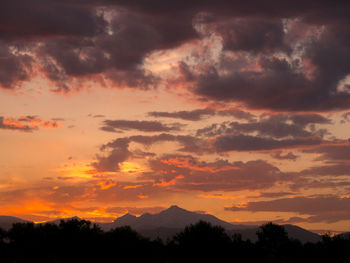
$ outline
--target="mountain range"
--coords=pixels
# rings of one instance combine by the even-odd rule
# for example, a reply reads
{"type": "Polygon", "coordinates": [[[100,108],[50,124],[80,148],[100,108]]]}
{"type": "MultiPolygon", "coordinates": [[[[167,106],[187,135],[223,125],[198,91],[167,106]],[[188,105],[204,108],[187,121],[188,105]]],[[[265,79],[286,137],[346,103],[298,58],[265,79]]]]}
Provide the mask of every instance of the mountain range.
{"type": "MultiPolygon", "coordinates": [[[[107,231],[117,227],[125,226],[129,226],[144,236],[153,239],[158,237],[164,240],[170,238],[184,229],[188,225],[197,223],[199,221],[205,221],[210,223],[213,225],[222,227],[231,235],[236,234],[241,234],[243,239],[249,239],[253,242],[257,240],[256,232],[259,226],[244,225],[238,224],[232,224],[224,221],[210,214],[203,214],[189,211],[176,206],[172,206],[167,209],[156,214],[152,214],[146,213],[138,217],[130,214],[126,214],[118,218],[114,222],[108,223],[96,223],[105,231],[107,231]]],[[[309,231],[294,225],[283,225],[288,234],[292,238],[297,239],[304,243],[307,242],[316,242],[320,240],[320,235],[309,231]]],[[[13,223],[24,223],[28,221],[16,217],[6,216],[0,216],[0,228],[7,229],[11,228],[13,223]]],[[[77,216],[72,218],[58,219],[47,223],[59,224],[60,220],[79,219],[77,216]]]]}

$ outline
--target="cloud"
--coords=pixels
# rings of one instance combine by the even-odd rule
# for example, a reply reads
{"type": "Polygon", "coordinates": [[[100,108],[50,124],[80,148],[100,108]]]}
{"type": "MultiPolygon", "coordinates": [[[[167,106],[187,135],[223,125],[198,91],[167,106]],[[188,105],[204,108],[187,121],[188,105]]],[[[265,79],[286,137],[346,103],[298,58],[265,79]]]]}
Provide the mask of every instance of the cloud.
{"type": "Polygon", "coordinates": [[[284,58],[266,54],[260,54],[246,59],[247,63],[240,63],[237,68],[231,68],[232,60],[228,64],[224,59],[220,67],[214,67],[197,75],[197,87],[195,91],[197,94],[216,101],[231,102],[240,102],[251,108],[264,109],[270,109],[280,111],[324,111],[349,108],[350,94],[346,85],[339,89],[339,84],[350,72],[350,63],[343,59],[350,54],[350,50],[346,44],[348,40],[342,36],[343,32],[327,26],[320,38],[312,37],[313,41],[306,42],[300,37],[299,42],[304,48],[304,52],[300,55],[300,59],[296,59],[286,53],[284,58]],[[336,43],[330,39],[337,39],[336,43]]]}
{"type": "Polygon", "coordinates": [[[256,116],[249,112],[236,109],[234,110],[221,110],[216,113],[220,116],[231,116],[236,118],[237,119],[252,121],[254,121],[256,117],[256,116]]]}
{"type": "Polygon", "coordinates": [[[344,119],[341,120],[341,124],[342,123],[350,122],[350,112],[345,112],[347,113],[342,114],[342,118],[344,119]]]}
{"type": "Polygon", "coordinates": [[[100,150],[108,153],[104,155],[96,155],[96,161],[91,164],[96,170],[101,171],[109,171],[113,172],[119,170],[119,164],[133,157],[148,156],[155,156],[155,153],[149,153],[141,151],[138,149],[132,152],[129,149],[130,143],[137,143],[147,147],[156,143],[165,142],[175,142],[180,144],[180,148],[177,149],[177,151],[182,152],[190,152],[200,154],[206,153],[211,151],[207,142],[192,136],[186,135],[173,135],[165,133],[157,135],[145,136],[141,135],[119,138],[101,146],[100,150]]]}
{"type": "Polygon", "coordinates": [[[152,171],[143,173],[139,178],[141,180],[152,180],[155,185],[161,185],[165,187],[169,187],[174,189],[190,191],[230,191],[247,190],[266,189],[278,182],[284,182],[292,180],[277,168],[265,161],[260,160],[244,162],[230,162],[223,160],[218,160],[214,162],[209,162],[201,161],[191,156],[177,155],[167,155],[160,158],[149,160],[149,166],[152,171]]]}
{"type": "Polygon", "coordinates": [[[225,135],[217,138],[215,142],[214,141],[214,146],[217,152],[238,151],[261,151],[278,150],[285,149],[300,148],[310,146],[316,146],[322,144],[322,139],[315,137],[296,139],[287,139],[277,140],[270,138],[266,138],[253,136],[243,135],[225,135]]]}
{"type": "MultiPolygon", "coordinates": [[[[320,145],[325,142],[323,136],[330,133],[325,129],[317,129],[314,124],[331,124],[330,119],[326,118],[321,115],[315,114],[262,114],[259,119],[251,119],[246,122],[224,122],[220,124],[214,124],[197,130],[196,135],[202,137],[209,137],[212,143],[212,147],[218,152],[235,151],[263,151],[288,149],[297,148],[302,148],[320,145]]],[[[296,159],[295,155],[291,154],[284,156],[275,153],[274,157],[278,159],[296,159]]]]}
{"type": "Polygon", "coordinates": [[[291,152],[289,152],[283,155],[282,152],[273,152],[272,154],[271,152],[271,157],[272,157],[278,160],[288,160],[297,161],[295,160],[299,157],[295,155],[291,152]]]}
{"type": "Polygon", "coordinates": [[[263,192],[259,194],[259,197],[268,198],[278,198],[284,196],[296,195],[294,194],[296,193],[288,192],[263,192]]]}
{"type": "Polygon", "coordinates": [[[264,212],[292,212],[310,216],[304,221],[311,222],[322,222],[331,223],[350,219],[350,213],[349,209],[350,203],[350,198],[345,197],[343,198],[336,196],[316,196],[312,197],[299,197],[278,199],[269,201],[263,201],[249,202],[244,205],[234,205],[224,208],[228,211],[241,211],[264,212]]]}
{"type": "Polygon", "coordinates": [[[153,214],[154,213],[158,213],[166,209],[165,207],[160,206],[156,206],[152,207],[108,207],[105,212],[119,214],[124,214],[129,213],[135,215],[141,215],[145,213],[149,213],[153,214]]]}
{"type": "Polygon", "coordinates": [[[313,153],[318,154],[318,157],[315,159],[319,161],[338,162],[343,161],[349,161],[350,163],[350,143],[346,141],[343,141],[345,142],[339,144],[327,145],[316,147],[312,149],[305,150],[302,152],[309,153],[313,153]]]}
{"type": "Polygon", "coordinates": [[[214,24],[214,29],[223,39],[223,48],[227,50],[237,51],[258,52],[270,52],[288,50],[288,46],[285,42],[285,33],[283,28],[283,24],[281,20],[273,21],[275,20],[270,21],[266,19],[237,18],[234,18],[222,23],[214,24]]]}
{"type": "Polygon", "coordinates": [[[247,123],[237,122],[226,122],[219,125],[215,124],[211,126],[200,129],[197,131],[197,135],[215,136],[225,134],[237,134],[242,133],[249,134],[256,133],[260,136],[268,136],[276,138],[293,137],[308,137],[316,135],[321,136],[327,134],[327,130],[317,130],[314,125],[317,124],[330,124],[331,120],[320,115],[316,114],[280,114],[270,115],[266,114],[261,116],[259,120],[251,120],[247,123]]]}
{"type": "Polygon", "coordinates": [[[4,0],[1,5],[0,17],[0,22],[2,26],[0,30],[0,34],[2,38],[13,39],[28,39],[58,36],[77,36],[81,37],[86,36],[92,36],[101,31],[105,25],[103,19],[95,13],[93,8],[88,5],[68,5],[62,2],[51,0],[46,1],[42,0],[35,0],[30,2],[22,0],[16,0],[12,1],[8,0],[4,0]],[[16,13],[16,17],[12,16],[16,13]]]}
{"type": "MultiPolygon", "coordinates": [[[[108,80],[119,86],[126,86],[146,89],[157,85],[156,78],[142,68],[144,58],[153,51],[171,48],[197,37],[197,33],[192,26],[190,17],[181,21],[161,15],[137,14],[120,6],[99,4],[91,2],[85,3],[66,4],[52,0],[47,1],[37,0],[33,3],[29,4],[25,1],[18,0],[14,3],[7,1],[2,5],[0,34],[8,41],[19,41],[19,53],[29,51],[27,57],[32,59],[31,65],[37,67],[44,76],[53,82],[57,90],[68,91],[73,88],[81,86],[81,81],[92,79],[105,84],[104,80],[108,80]],[[17,13],[21,18],[13,20],[13,12],[17,13]],[[23,6],[20,12],[16,6],[23,6]]],[[[22,66],[24,58],[17,56],[7,62],[10,67],[1,76],[0,82],[7,88],[14,88],[15,80],[10,76],[17,76],[18,81],[29,79],[22,66]],[[11,69],[14,73],[8,74],[11,69]]],[[[4,44],[7,49],[11,48],[11,43],[4,44]]]]}
{"type": "Polygon", "coordinates": [[[300,172],[300,174],[307,175],[329,176],[350,176],[350,163],[335,163],[337,164],[326,165],[314,166],[310,168],[304,170],[300,172]]]}
{"type": "Polygon", "coordinates": [[[12,52],[10,48],[6,43],[2,42],[0,37],[0,88],[10,89],[18,86],[22,82],[30,79],[31,70],[32,70],[31,64],[32,60],[30,56],[18,53],[12,52]]]}
{"type": "Polygon", "coordinates": [[[204,109],[199,109],[188,111],[166,112],[149,112],[148,115],[154,117],[173,118],[185,120],[190,121],[199,121],[206,117],[209,117],[217,115],[222,116],[227,116],[234,117],[238,119],[252,120],[256,117],[254,115],[248,112],[240,110],[222,110],[218,111],[211,109],[208,108],[204,109]]]}
{"type": "Polygon", "coordinates": [[[163,132],[176,131],[180,130],[180,125],[178,124],[174,124],[169,126],[157,121],[140,121],[120,120],[104,120],[104,125],[101,129],[105,131],[116,132],[124,131],[129,130],[136,130],[144,132],[163,132]]]}
{"type": "Polygon", "coordinates": [[[112,150],[109,152],[107,156],[103,156],[97,155],[96,157],[97,161],[92,163],[92,166],[98,171],[118,171],[120,168],[120,163],[121,163],[127,160],[132,154],[129,150],[128,148],[130,143],[128,139],[122,138],[114,141],[112,150]]]}
{"type": "Polygon", "coordinates": [[[198,110],[187,111],[167,112],[149,112],[148,115],[154,117],[173,118],[174,118],[191,121],[197,121],[201,120],[205,117],[211,116],[215,115],[215,111],[214,111],[210,109],[196,109],[198,110]]]}
{"type": "Polygon", "coordinates": [[[62,125],[59,121],[55,120],[50,120],[46,121],[38,118],[39,117],[33,116],[23,116],[16,119],[12,118],[5,118],[2,116],[0,116],[0,129],[16,130],[26,132],[32,132],[36,130],[43,129],[56,129],[61,127],[62,125]]]}
{"type": "Polygon", "coordinates": [[[8,89],[20,88],[22,83],[38,75],[44,76],[51,81],[58,91],[68,91],[74,88],[84,87],[84,81],[92,81],[105,85],[146,89],[158,87],[164,79],[144,66],[145,58],[156,51],[173,49],[187,43],[196,43],[199,49],[205,49],[203,39],[214,36],[222,40],[223,50],[218,50],[220,61],[212,61],[206,57],[197,60],[194,51],[187,60],[193,63],[190,68],[191,84],[189,91],[206,100],[225,102],[236,102],[249,108],[278,110],[279,111],[323,111],[349,108],[350,102],[349,84],[345,81],[350,72],[348,33],[349,19],[346,14],[350,4],[340,1],[333,5],[327,1],[309,1],[305,3],[298,1],[297,5],[272,0],[263,4],[255,0],[243,2],[221,0],[214,3],[209,1],[191,2],[179,1],[172,3],[155,0],[145,3],[141,1],[130,3],[123,1],[76,1],[72,4],[65,1],[47,0],[35,0],[30,3],[23,0],[4,0],[1,6],[0,17],[0,87],[8,89]]]}

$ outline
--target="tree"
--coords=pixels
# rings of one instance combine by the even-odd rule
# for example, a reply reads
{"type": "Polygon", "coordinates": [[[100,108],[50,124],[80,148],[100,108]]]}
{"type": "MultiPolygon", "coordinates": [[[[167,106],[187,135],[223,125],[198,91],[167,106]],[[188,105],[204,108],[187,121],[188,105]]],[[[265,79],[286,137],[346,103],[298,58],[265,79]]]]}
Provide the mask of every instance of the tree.
{"type": "Polygon", "coordinates": [[[200,221],[194,225],[191,225],[187,227],[181,232],[176,235],[173,240],[177,251],[180,252],[176,255],[182,257],[175,261],[183,262],[190,261],[205,262],[209,261],[213,262],[216,261],[220,262],[228,256],[229,248],[231,244],[231,240],[222,227],[217,226],[213,226],[209,223],[202,221],[200,221]]]}
{"type": "Polygon", "coordinates": [[[258,240],[256,244],[260,257],[266,262],[290,262],[290,255],[289,251],[290,249],[291,243],[288,237],[288,235],[283,226],[278,225],[271,222],[265,224],[261,226],[256,233],[258,237],[258,240]]]}

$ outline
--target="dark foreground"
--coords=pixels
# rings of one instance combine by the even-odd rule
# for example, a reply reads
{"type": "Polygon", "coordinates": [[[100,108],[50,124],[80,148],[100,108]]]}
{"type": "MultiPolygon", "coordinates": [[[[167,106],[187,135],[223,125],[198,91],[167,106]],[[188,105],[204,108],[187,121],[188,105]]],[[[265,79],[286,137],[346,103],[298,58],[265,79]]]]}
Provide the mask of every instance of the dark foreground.
{"type": "Polygon", "coordinates": [[[49,224],[35,225],[31,223],[17,223],[8,231],[0,230],[0,262],[43,262],[47,263],[56,262],[178,262],[296,262],[341,262],[348,259],[348,253],[350,249],[350,236],[345,235],[332,237],[324,236],[320,242],[303,244],[297,240],[290,239],[282,226],[270,223],[261,226],[258,231],[258,242],[243,241],[239,235],[228,236],[223,228],[210,225],[209,223],[202,222],[189,226],[166,242],[159,240],[152,241],[143,237],[128,227],[117,228],[104,233],[99,227],[83,220],[71,220],[63,221],[59,224],[49,224]]]}

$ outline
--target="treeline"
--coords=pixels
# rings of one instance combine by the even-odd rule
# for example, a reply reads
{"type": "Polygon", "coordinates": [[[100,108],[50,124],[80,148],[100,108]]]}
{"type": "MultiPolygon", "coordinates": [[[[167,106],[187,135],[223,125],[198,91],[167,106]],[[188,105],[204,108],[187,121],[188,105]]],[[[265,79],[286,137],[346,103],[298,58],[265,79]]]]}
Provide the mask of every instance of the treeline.
{"type": "Polygon", "coordinates": [[[150,240],[143,237],[129,227],[119,227],[106,232],[102,231],[98,226],[88,221],[74,219],[67,221],[62,221],[58,224],[49,224],[17,223],[8,231],[0,230],[0,262],[43,262],[47,263],[64,262],[145,262],[237,262],[341,262],[348,257],[350,249],[350,236],[324,236],[320,242],[303,244],[297,240],[290,239],[282,226],[270,223],[261,226],[257,233],[258,241],[254,243],[248,240],[242,240],[240,235],[229,236],[223,228],[211,225],[205,222],[201,222],[187,227],[168,241],[156,240],[150,240]]]}

